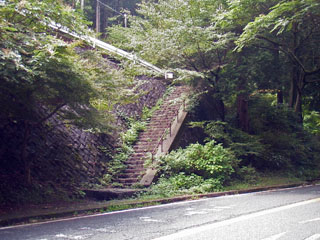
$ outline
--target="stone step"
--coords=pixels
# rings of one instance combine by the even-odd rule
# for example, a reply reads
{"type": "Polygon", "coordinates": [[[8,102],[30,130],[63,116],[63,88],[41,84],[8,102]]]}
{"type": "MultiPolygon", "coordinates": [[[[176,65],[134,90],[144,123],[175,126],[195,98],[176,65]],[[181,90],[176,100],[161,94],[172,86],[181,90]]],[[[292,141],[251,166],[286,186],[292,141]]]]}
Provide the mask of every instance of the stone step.
{"type": "Polygon", "coordinates": [[[135,145],[133,148],[134,150],[143,149],[148,149],[152,148],[152,146],[157,142],[149,142],[146,144],[142,144],[141,141],[139,145],[135,145]]]}
{"type": "Polygon", "coordinates": [[[159,121],[154,121],[147,126],[146,131],[147,133],[149,129],[150,130],[157,128],[167,128],[170,123],[171,122],[175,119],[173,118],[168,119],[162,118],[160,118],[159,121]]]}
{"type": "Polygon", "coordinates": [[[141,136],[143,137],[147,137],[151,136],[156,138],[155,134],[163,132],[163,130],[167,128],[168,127],[163,127],[161,128],[156,128],[158,129],[154,128],[148,128],[145,133],[145,134],[141,136]]]}
{"type": "Polygon", "coordinates": [[[158,117],[162,117],[175,116],[177,114],[177,110],[173,111],[166,111],[157,113],[157,115],[154,115],[151,119],[151,120],[158,117]]]}
{"type": "Polygon", "coordinates": [[[134,173],[123,173],[119,175],[119,178],[125,179],[126,178],[138,178],[141,174],[141,172],[136,172],[134,173]]]}
{"type": "Polygon", "coordinates": [[[139,156],[131,155],[127,161],[127,162],[130,161],[132,162],[137,161],[146,161],[144,160],[148,157],[146,155],[142,156],[139,156]]]}
{"type": "Polygon", "coordinates": [[[124,173],[140,173],[144,171],[145,171],[145,169],[140,167],[140,168],[126,169],[122,172],[124,173]]]}
{"type": "Polygon", "coordinates": [[[142,165],[146,162],[143,160],[132,160],[130,159],[126,161],[125,164],[127,165],[131,164],[129,165],[142,165]]]}
{"type": "Polygon", "coordinates": [[[125,184],[131,184],[136,183],[138,182],[138,178],[136,177],[132,178],[118,178],[118,180],[116,180],[120,183],[125,184]]]}
{"type": "Polygon", "coordinates": [[[147,126],[147,130],[158,129],[156,130],[163,128],[167,128],[169,125],[170,121],[162,121],[158,123],[157,122],[153,122],[153,123],[147,126]]]}
{"type": "Polygon", "coordinates": [[[126,164],[126,168],[122,173],[118,175],[118,182],[126,186],[130,186],[135,183],[138,183],[138,179],[141,174],[147,170],[143,166],[146,160],[149,156],[151,151],[154,151],[159,144],[160,139],[164,136],[165,133],[169,133],[168,129],[173,121],[175,120],[183,103],[182,101],[177,99],[185,92],[187,88],[183,86],[177,86],[174,90],[164,101],[160,109],[154,112],[153,116],[150,118],[149,122],[145,131],[140,133],[138,140],[134,146],[133,145],[134,152],[125,163],[126,164]]]}
{"type": "Polygon", "coordinates": [[[159,129],[155,129],[149,128],[151,129],[147,129],[147,133],[146,131],[143,135],[139,136],[143,138],[148,137],[146,138],[150,137],[157,138],[156,134],[163,132],[163,130],[167,129],[165,128],[159,129]]]}
{"type": "Polygon", "coordinates": [[[145,153],[149,152],[153,150],[153,144],[152,146],[148,145],[149,146],[136,146],[132,149],[135,151],[143,152],[145,153]]]}
{"type": "Polygon", "coordinates": [[[128,164],[126,165],[127,169],[134,169],[134,170],[143,168],[143,164],[128,164]]]}
{"type": "Polygon", "coordinates": [[[140,153],[136,152],[130,155],[130,159],[134,159],[139,160],[145,159],[146,155],[145,153],[140,153]]]}
{"type": "Polygon", "coordinates": [[[159,141],[158,139],[151,140],[147,139],[140,139],[139,142],[146,143],[148,143],[148,145],[151,145],[159,141]]]}
{"type": "Polygon", "coordinates": [[[147,152],[143,149],[134,149],[135,147],[132,148],[136,151],[133,153],[137,153],[146,155],[147,152]]]}

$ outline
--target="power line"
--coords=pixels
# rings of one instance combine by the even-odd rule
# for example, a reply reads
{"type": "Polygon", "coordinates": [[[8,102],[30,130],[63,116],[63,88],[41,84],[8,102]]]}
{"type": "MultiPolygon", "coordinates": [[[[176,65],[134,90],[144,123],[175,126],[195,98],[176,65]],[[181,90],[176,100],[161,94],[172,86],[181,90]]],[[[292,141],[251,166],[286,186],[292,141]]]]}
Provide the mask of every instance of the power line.
{"type": "Polygon", "coordinates": [[[98,0],[97,0],[97,4],[100,4],[112,11],[120,15],[124,16],[124,14],[120,12],[119,12],[108,5],[98,0]]]}

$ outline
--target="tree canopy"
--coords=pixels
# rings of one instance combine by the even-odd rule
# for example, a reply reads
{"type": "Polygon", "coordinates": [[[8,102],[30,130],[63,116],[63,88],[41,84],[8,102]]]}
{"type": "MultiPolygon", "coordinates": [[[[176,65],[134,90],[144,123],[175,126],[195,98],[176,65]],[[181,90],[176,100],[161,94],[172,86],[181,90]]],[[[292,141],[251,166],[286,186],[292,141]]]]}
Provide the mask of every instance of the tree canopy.
{"type": "Polygon", "coordinates": [[[27,155],[28,140],[34,129],[43,125],[49,119],[55,115],[63,122],[89,128],[93,128],[105,130],[110,130],[110,122],[112,118],[111,111],[115,103],[126,100],[124,86],[130,83],[130,78],[126,77],[122,70],[115,71],[103,56],[103,52],[96,50],[92,50],[81,41],[74,41],[50,28],[50,24],[60,25],[78,34],[91,34],[83,15],[61,1],[49,0],[40,1],[30,0],[26,1],[8,0],[0,9],[0,98],[2,109],[0,116],[1,121],[24,126],[24,137],[21,144],[21,159],[26,168],[26,175],[30,176],[30,165],[27,155]]]}
{"type": "Polygon", "coordinates": [[[242,1],[229,1],[207,0],[191,1],[174,0],[160,1],[142,1],[137,11],[139,16],[130,16],[130,28],[116,26],[109,29],[110,39],[114,44],[131,51],[135,51],[142,57],[160,66],[170,67],[179,72],[191,71],[197,83],[206,82],[205,86],[215,89],[215,93],[224,93],[222,98],[226,99],[234,94],[241,92],[248,96],[258,89],[273,89],[283,95],[286,101],[298,114],[302,113],[302,100],[307,97],[305,89],[307,85],[315,85],[319,80],[319,47],[317,43],[319,39],[319,2],[315,0],[303,1],[283,1],[277,0],[269,1],[265,0],[257,1],[250,0],[242,1]]]}

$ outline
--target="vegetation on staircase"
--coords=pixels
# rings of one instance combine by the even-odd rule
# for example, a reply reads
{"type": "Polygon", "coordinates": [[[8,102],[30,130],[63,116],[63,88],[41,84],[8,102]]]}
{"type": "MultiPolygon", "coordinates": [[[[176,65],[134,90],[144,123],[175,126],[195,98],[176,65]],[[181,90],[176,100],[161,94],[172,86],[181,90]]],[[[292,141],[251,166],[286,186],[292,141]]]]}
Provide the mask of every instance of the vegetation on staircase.
{"type": "MultiPolygon", "coordinates": [[[[158,181],[152,185],[148,194],[168,196],[178,194],[218,191],[235,183],[253,184],[262,176],[279,173],[307,180],[319,177],[320,157],[320,46],[320,5],[319,0],[201,0],[193,1],[171,0],[159,0],[141,1],[133,15],[128,14],[128,27],[114,26],[107,29],[108,42],[135,54],[160,68],[171,69],[176,77],[175,82],[191,84],[205,101],[201,108],[196,104],[202,102],[196,97],[193,105],[199,121],[190,124],[201,136],[184,149],[178,149],[159,159],[157,155],[166,136],[170,134],[170,125],[181,105],[177,100],[185,90],[183,86],[176,86],[146,123],[134,122],[131,129],[124,135],[122,151],[113,150],[114,138],[106,137],[110,135],[119,136],[122,129],[113,122],[116,107],[137,100],[141,107],[140,94],[134,91],[139,87],[138,78],[148,81],[150,72],[122,59],[109,61],[109,53],[91,49],[81,41],[73,41],[52,31],[48,26],[54,22],[82,35],[89,31],[87,19],[94,19],[95,0],[88,0],[84,11],[72,7],[78,7],[75,0],[7,0],[0,3],[0,100],[2,108],[0,114],[0,203],[39,202],[57,196],[62,192],[70,197],[85,195],[79,189],[83,182],[89,186],[97,184],[135,188],[146,169],[145,165],[151,163],[157,172],[158,181]]],[[[130,117],[139,116],[141,109],[135,109],[130,117]]],[[[118,119],[130,116],[123,111],[118,119]]],[[[140,0],[130,1],[130,8],[140,0]]]]}
{"type": "Polygon", "coordinates": [[[168,96],[163,99],[162,103],[159,107],[159,109],[155,110],[149,120],[147,125],[142,129],[137,140],[134,145],[132,153],[129,157],[124,163],[125,165],[124,169],[118,176],[116,181],[121,187],[121,185],[126,187],[139,184],[139,181],[146,170],[145,165],[146,161],[151,160],[156,153],[161,146],[163,141],[170,133],[171,125],[172,121],[176,118],[178,113],[184,102],[182,98],[188,88],[185,86],[174,86],[168,96]]]}

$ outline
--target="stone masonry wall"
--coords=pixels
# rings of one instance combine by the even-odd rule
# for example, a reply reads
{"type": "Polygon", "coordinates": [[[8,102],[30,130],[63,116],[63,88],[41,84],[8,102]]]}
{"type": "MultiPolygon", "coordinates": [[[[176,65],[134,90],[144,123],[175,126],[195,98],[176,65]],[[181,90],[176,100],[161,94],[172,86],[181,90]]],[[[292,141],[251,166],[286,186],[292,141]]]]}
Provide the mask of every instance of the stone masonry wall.
{"type": "MultiPolygon", "coordinates": [[[[104,174],[115,148],[116,139],[105,134],[93,134],[82,130],[74,126],[65,126],[61,121],[56,118],[52,118],[46,125],[33,129],[27,149],[27,153],[28,157],[31,161],[31,174],[33,182],[38,186],[44,189],[50,186],[54,189],[58,188],[65,189],[75,189],[83,183],[99,183],[98,178],[104,174]]],[[[23,177],[24,165],[20,160],[20,154],[24,130],[24,126],[21,124],[0,120],[0,202],[7,201],[6,196],[10,196],[10,194],[16,194],[22,191],[25,183],[23,177]]],[[[159,98],[161,98],[166,89],[166,82],[156,79],[152,79],[145,77],[140,77],[136,80],[141,82],[140,86],[137,90],[137,94],[144,92],[136,102],[125,106],[117,106],[115,113],[118,117],[118,121],[122,121],[124,115],[137,118],[140,116],[144,106],[151,107],[155,105],[159,98]]]]}
{"type": "Polygon", "coordinates": [[[130,117],[138,120],[142,113],[144,107],[150,108],[156,105],[157,101],[161,98],[166,90],[168,84],[165,80],[161,79],[151,78],[144,76],[139,76],[136,80],[139,85],[139,87],[135,90],[135,94],[142,94],[135,102],[125,105],[120,105],[116,106],[115,110],[115,114],[117,117],[118,125],[125,126],[126,118],[130,117]]]}

